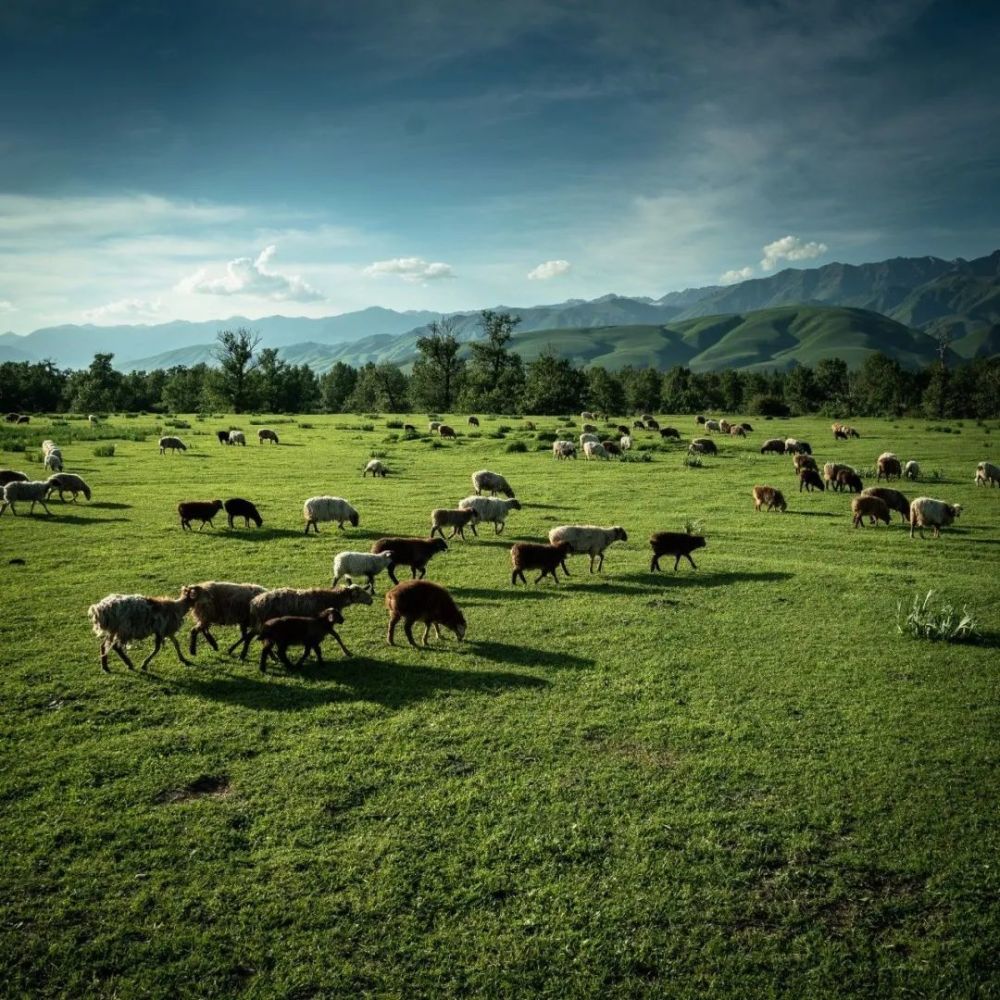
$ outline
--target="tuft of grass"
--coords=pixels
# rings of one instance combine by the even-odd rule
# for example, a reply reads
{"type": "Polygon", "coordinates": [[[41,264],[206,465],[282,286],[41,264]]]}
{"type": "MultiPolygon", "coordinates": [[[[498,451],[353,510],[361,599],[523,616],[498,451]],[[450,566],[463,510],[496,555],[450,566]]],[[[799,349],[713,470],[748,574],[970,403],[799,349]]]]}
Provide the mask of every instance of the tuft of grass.
{"type": "Polygon", "coordinates": [[[369,453],[369,458],[374,459],[383,459],[387,457],[387,452],[383,450],[379,449],[372,449],[369,453]]]}
{"type": "Polygon", "coordinates": [[[399,420],[390,420],[386,422],[386,428],[392,430],[401,430],[403,427],[403,421],[399,420]]]}
{"type": "Polygon", "coordinates": [[[700,456],[688,454],[683,457],[682,464],[683,467],[694,468],[703,468],[703,463],[700,456]]]}
{"type": "Polygon", "coordinates": [[[98,446],[93,449],[93,455],[96,457],[106,458],[115,456],[116,446],[112,443],[110,444],[103,444],[98,446]]]}
{"type": "Polygon", "coordinates": [[[922,599],[919,594],[915,595],[909,611],[905,613],[902,599],[897,604],[897,629],[901,635],[909,635],[919,639],[957,643],[973,641],[980,636],[979,622],[964,604],[960,613],[951,603],[943,603],[937,606],[932,606],[933,590],[929,590],[922,599]]]}
{"type": "Polygon", "coordinates": [[[522,453],[527,452],[528,448],[525,442],[520,440],[514,440],[507,443],[504,449],[506,453],[522,453]]]}

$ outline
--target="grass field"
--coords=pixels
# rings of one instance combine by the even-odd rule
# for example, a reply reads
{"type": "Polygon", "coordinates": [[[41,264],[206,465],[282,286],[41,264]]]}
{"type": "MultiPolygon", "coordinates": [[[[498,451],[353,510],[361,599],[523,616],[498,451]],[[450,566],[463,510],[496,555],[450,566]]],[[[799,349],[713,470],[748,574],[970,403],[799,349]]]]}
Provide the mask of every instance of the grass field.
{"type": "MultiPolygon", "coordinates": [[[[937,434],[919,420],[861,421],[862,440],[834,443],[826,420],[753,421],[757,431],[694,469],[648,434],[650,463],[558,462],[516,419],[483,419],[482,436],[435,448],[429,440],[391,440],[386,417],[324,416],[277,421],[281,447],[221,448],[213,431],[231,424],[255,432],[247,417],[191,421],[186,455],[157,455],[157,418],[114,419],[98,430],[117,444],[114,458],[98,457],[81,422],[0,430],[0,465],[42,475],[10,442],[52,437],[94,490],[93,503],[51,504],[54,517],[1,517],[0,993],[6,996],[719,996],[996,996],[1000,933],[999,493],[973,487],[975,462],[998,458],[999,429],[965,424],[937,434]],[[470,473],[484,466],[506,474],[525,504],[498,539],[489,528],[433,559],[428,577],[447,585],[469,618],[467,642],[388,648],[384,606],[348,608],[341,632],[354,657],[325,644],[327,663],[288,677],[199,648],[197,667],[183,668],[167,645],[147,673],[101,672],[85,609],[108,592],[176,593],[182,584],[216,578],[295,586],[328,585],[333,554],[389,534],[427,534],[430,512],[470,493],[470,473]],[[789,458],[757,453],[762,438],[779,434],[810,439],[816,456],[872,469],[881,450],[917,459],[933,481],[902,489],[964,504],[962,519],[937,540],[911,540],[897,516],[890,529],[851,529],[848,496],[798,493],[789,458]],[[511,588],[508,546],[570,521],[624,525],[630,540],[609,549],[601,578],[576,556],[566,582],[511,588]],[[984,640],[964,645],[922,642],[896,634],[897,605],[929,590],[979,616],[984,640]],[[175,510],[178,499],[250,496],[266,518],[262,530],[181,532],[175,510]],[[649,532],[679,528],[698,517],[708,540],[695,570],[649,574],[649,532]],[[302,535],[302,499],[322,492],[348,497],[362,514],[359,528],[302,535]],[[758,481],[786,490],[788,513],[754,514],[749,489],[758,481]],[[359,473],[374,450],[396,473],[378,482],[359,473]],[[513,439],[528,441],[529,452],[506,453],[513,439]]],[[[566,427],[560,418],[533,418],[540,431],[566,427]]],[[[690,435],[693,417],[670,421],[690,435]]]]}

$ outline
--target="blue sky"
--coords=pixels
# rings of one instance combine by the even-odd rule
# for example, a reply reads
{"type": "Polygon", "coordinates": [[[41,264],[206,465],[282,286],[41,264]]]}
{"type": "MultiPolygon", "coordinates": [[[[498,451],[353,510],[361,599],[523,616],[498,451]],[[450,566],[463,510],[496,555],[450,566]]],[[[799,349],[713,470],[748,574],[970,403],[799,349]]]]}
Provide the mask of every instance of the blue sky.
{"type": "Polygon", "coordinates": [[[21,332],[60,322],[112,323],[270,314],[324,315],[373,305],[446,310],[621,294],[650,294],[834,260],[858,262],[898,255],[977,256],[1000,246],[999,15],[986,3],[704,0],[700,3],[506,1],[325,3],[318,0],[112,3],[83,0],[9,0],[0,9],[0,328],[21,332]]]}

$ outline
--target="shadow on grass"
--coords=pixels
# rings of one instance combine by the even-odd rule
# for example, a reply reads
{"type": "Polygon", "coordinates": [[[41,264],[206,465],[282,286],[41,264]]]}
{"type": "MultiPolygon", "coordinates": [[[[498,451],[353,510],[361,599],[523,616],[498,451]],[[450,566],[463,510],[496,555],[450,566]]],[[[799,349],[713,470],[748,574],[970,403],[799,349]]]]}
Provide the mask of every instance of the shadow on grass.
{"type": "MultiPolygon", "coordinates": [[[[255,664],[248,664],[248,675],[233,675],[198,677],[194,673],[168,680],[154,678],[166,687],[198,697],[254,709],[273,711],[294,711],[336,702],[371,701],[390,708],[399,708],[430,697],[441,691],[494,693],[512,689],[539,689],[549,686],[546,680],[507,672],[475,670],[467,671],[399,663],[363,657],[328,659],[322,666],[310,660],[299,674],[274,673],[262,677],[255,664]],[[305,683],[287,683],[293,677],[301,678],[305,683]]],[[[541,653],[538,659],[523,662],[537,663],[550,654],[541,653]]],[[[434,646],[425,651],[433,656],[434,646]]],[[[280,670],[270,663],[270,671],[280,670]]]]}
{"type": "Polygon", "coordinates": [[[478,654],[491,660],[514,665],[531,667],[536,666],[559,668],[571,667],[580,668],[595,666],[595,660],[567,653],[547,651],[535,648],[491,641],[469,641],[468,645],[478,654]]]}
{"type": "Polygon", "coordinates": [[[302,529],[297,530],[282,528],[245,528],[241,524],[231,529],[224,523],[216,533],[219,538],[252,542],[263,542],[274,538],[305,537],[302,529]]]}
{"type": "Polygon", "coordinates": [[[532,583],[526,588],[522,583],[513,588],[509,582],[509,573],[507,583],[493,588],[457,587],[449,588],[452,594],[467,598],[483,598],[489,600],[506,600],[511,598],[530,599],[542,599],[558,595],[558,588],[551,584],[551,580],[547,578],[535,587],[532,583]]]}
{"type": "Polygon", "coordinates": [[[630,579],[644,584],[648,587],[656,586],[660,590],[665,583],[671,586],[700,587],[714,587],[746,582],[778,582],[793,578],[793,573],[778,571],[735,571],[718,573],[689,570],[685,572],[683,567],[675,573],[672,569],[659,572],[626,575],[623,579],[630,579]]]}
{"type": "MultiPolygon", "coordinates": [[[[129,518],[119,517],[87,517],[69,513],[64,513],[62,506],[53,507],[52,517],[46,518],[43,512],[40,516],[37,511],[35,515],[26,515],[30,517],[41,517],[50,520],[53,524],[94,525],[101,525],[111,523],[127,522],[129,518]]],[[[19,517],[27,516],[23,514],[19,517]]]]}
{"type": "Polygon", "coordinates": [[[123,503],[105,502],[89,502],[85,505],[89,508],[112,510],[118,510],[131,509],[132,505],[123,503]]]}
{"type": "Polygon", "coordinates": [[[789,510],[784,513],[791,515],[804,516],[818,516],[830,518],[845,517],[850,517],[850,511],[848,510],[842,513],[819,511],[789,510]]]}

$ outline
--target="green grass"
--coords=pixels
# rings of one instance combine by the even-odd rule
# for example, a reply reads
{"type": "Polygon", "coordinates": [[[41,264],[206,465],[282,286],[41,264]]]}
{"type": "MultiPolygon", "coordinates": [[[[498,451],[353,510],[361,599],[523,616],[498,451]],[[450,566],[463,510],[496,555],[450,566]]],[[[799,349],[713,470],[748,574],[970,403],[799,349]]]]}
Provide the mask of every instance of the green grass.
{"type": "MultiPolygon", "coordinates": [[[[997,458],[986,428],[966,424],[961,435],[928,434],[922,421],[860,421],[862,440],[834,443],[825,420],[753,421],[756,432],[685,468],[683,443],[650,452],[650,463],[555,462],[547,450],[507,454],[495,420],[484,418],[480,439],[385,441],[385,424],[322,415],[283,429],[281,447],[222,448],[209,421],[184,431],[187,454],[158,456],[155,436],[129,441],[136,423],[110,418],[95,437],[32,421],[28,446],[50,435],[95,491],[92,504],[50,504],[54,517],[0,517],[3,576],[0,691],[0,980],[3,996],[767,996],[995,996],[996,941],[1000,940],[998,644],[1000,493],[972,486],[975,462],[997,458]],[[176,593],[182,584],[215,578],[295,586],[328,585],[333,554],[390,533],[426,534],[430,510],[469,494],[471,472],[487,467],[505,474],[524,503],[498,539],[487,529],[432,560],[428,577],[448,585],[469,619],[468,642],[388,648],[383,604],[349,608],[341,632],[354,657],[326,644],[327,665],[286,677],[200,649],[197,667],[184,668],[166,647],[148,672],[101,674],[85,608],[108,592],[176,593]],[[938,540],[912,540],[896,515],[891,528],[852,529],[849,496],[798,493],[789,457],[757,454],[761,440],[780,433],[811,440],[818,459],[870,467],[883,449],[942,472],[940,482],[901,488],[964,504],[963,517],[938,540]],[[630,539],[609,549],[602,577],[573,557],[568,581],[510,587],[508,546],[567,521],[625,525],[630,539]],[[896,633],[897,604],[928,591],[979,619],[980,643],[922,643],[896,633]],[[174,507],[180,498],[251,497],[266,520],[261,530],[181,532],[174,507]],[[709,542],[692,569],[650,575],[647,535],[698,520],[709,542]],[[360,528],[302,535],[301,501],[321,492],[347,496],[361,512],[360,528]],[[754,515],[749,492],[755,482],[785,489],[789,512],[754,515]],[[388,480],[361,479],[362,466],[377,449],[394,473],[388,480]],[[96,440],[114,440],[114,458],[94,458],[96,440]]],[[[32,471],[21,453],[2,452],[0,465],[32,471]]],[[[540,433],[566,426],[559,418],[532,418],[540,433]]],[[[665,419],[694,436],[693,416],[665,419]]]]}

